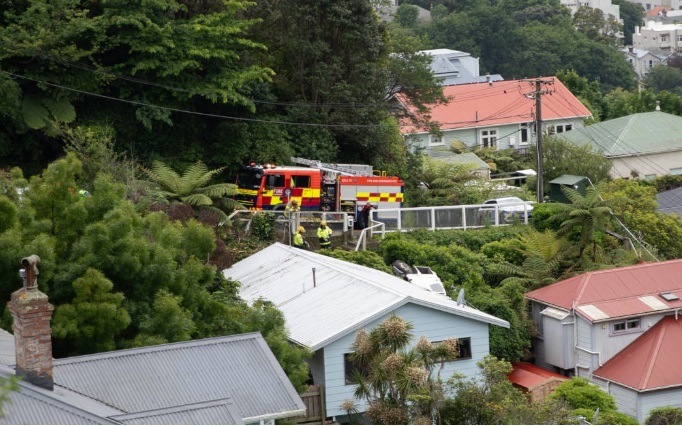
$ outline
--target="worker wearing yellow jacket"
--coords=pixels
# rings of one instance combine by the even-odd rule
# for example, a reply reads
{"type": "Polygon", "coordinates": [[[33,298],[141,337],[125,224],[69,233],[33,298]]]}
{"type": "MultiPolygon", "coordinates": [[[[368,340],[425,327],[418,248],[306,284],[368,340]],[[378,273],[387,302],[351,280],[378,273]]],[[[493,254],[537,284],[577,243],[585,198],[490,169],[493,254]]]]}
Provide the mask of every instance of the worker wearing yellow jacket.
{"type": "Polygon", "coordinates": [[[302,235],[306,232],[304,227],[303,226],[299,226],[293,240],[293,246],[297,248],[304,249],[306,249],[306,243],[302,235]]]}
{"type": "Polygon", "coordinates": [[[320,223],[320,227],[318,228],[317,233],[318,238],[321,248],[327,248],[327,249],[331,248],[331,236],[333,232],[327,225],[326,221],[322,220],[320,223]]]}

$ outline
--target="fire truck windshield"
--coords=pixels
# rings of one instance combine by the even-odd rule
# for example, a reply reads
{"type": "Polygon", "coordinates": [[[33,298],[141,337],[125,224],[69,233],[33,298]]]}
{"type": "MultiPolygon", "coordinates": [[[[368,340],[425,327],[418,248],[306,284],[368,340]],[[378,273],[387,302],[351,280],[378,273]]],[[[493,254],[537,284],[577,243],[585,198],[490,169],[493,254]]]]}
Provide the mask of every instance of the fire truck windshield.
{"type": "Polygon", "coordinates": [[[248,169],[238,171],[237,182],[238,188],[249,189],[259,189],[262,177],[262,171],[260,170],[248,169]]]}

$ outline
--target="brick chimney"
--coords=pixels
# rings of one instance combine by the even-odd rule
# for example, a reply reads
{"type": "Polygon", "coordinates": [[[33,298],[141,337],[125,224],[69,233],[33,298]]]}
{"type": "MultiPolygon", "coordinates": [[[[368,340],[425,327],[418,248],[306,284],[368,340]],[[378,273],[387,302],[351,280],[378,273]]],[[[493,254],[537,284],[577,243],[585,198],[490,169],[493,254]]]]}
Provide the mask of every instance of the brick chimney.
{"type": "Polygon", "coordinates": [[[33,384],[53,391],[53,365],[50,322],[54,308],[48,301],[48,297],[37,288],[37,265],[40,260],[37,255],[22,259],[23,268],[20,272],[25,279],[23,288],[13,292],[8,306],[13,318],[13,328],[16,350],[16,375],[33,384]]]}

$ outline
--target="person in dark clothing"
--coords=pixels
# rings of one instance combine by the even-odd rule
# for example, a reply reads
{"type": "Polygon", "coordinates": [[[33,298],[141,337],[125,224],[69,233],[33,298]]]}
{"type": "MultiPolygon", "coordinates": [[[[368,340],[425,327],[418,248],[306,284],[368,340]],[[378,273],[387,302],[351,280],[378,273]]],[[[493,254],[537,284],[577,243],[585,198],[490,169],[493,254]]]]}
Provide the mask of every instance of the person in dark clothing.
{"type": "Polygon", "coordinates": [[[363,229],[369,226],[369,215],[371,210],[375,208],[370,202],[367,202],[362,208],[362,209],[360,213],[361,229],[363,229]]]}

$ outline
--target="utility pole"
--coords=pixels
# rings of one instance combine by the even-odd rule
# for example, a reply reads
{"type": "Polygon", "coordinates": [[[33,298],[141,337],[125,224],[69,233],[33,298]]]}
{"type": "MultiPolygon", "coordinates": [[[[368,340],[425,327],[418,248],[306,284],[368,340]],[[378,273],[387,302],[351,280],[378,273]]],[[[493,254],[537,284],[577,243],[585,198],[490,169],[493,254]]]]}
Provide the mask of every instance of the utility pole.
{"type": "Polygon", "coordinates": [[[551,85],[555,81],[552,79],[544,79],[539,78],[531,80],[524,80],[534,85],[534,92],[526,93],[525,96],[530,99],[535,99],[535,103],[536,115],[535,119],[536,137],[536,151],[537,173],[537,183],[536,188],[537,202],[541,204],[544,200],[543,163],[542,138],[542,122],[541,99],[542,95],[551,93],[551,90],[547,89],[542,89],[543,85],[551,85]]]}

